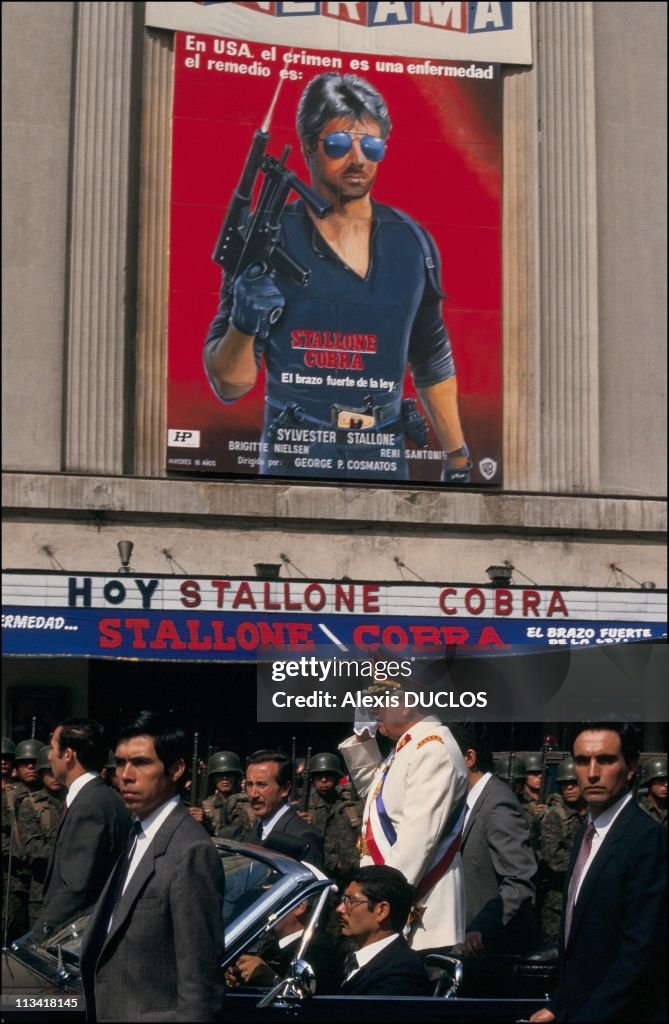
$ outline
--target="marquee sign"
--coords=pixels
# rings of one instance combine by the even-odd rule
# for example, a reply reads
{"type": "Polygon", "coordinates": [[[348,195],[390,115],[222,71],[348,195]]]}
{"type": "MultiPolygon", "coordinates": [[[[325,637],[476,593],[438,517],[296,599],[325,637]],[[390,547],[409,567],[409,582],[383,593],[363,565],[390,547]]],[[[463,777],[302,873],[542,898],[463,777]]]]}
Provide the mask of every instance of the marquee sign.
{"type": "Polygon", "coordinates": [[[498,587],[468,583],[419,584],[252,578],[215,576],[197,577],[46,573],[4,572],[2,625],[4,654],[18,656],[56,656],[238,662],[272,659],[281,651],[309,653],[329,645],[334,652],[372,654],[380,648],[399,656],[431,656],[447,650],[470,656],[593,647],[666,639],[666,592],[613,589],[498,587]]]}

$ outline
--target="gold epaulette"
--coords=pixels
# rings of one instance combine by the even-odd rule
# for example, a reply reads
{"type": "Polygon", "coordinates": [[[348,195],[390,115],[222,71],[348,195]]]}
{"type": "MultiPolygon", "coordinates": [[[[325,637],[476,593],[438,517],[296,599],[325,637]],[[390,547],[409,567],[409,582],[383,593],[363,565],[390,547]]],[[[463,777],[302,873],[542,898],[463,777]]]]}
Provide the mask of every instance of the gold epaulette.
{"type": "Polygon", "coordinates": [[[425,744],[433,740],[437,741],[443,744],[445,742],[441,736],[434,734],[436,735],[431,735],[424,738],[417,744],[417,750],[425,744]]]}

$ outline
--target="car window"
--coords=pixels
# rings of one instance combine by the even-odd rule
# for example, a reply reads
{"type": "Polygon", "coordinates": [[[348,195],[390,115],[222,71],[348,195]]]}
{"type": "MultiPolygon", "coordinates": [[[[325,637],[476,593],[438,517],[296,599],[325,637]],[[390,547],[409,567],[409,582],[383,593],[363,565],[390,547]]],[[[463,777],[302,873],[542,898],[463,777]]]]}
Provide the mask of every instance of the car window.
{"type": "Polygon", "coordinates": [[[223,914],[226,927],[243,915],[250,913],[255,905],[266,898],[268,893],[280,882],[283,876],[270,865],[240,853],[224,854],[222,860],[225,876],[225,893],[223,914]]]}

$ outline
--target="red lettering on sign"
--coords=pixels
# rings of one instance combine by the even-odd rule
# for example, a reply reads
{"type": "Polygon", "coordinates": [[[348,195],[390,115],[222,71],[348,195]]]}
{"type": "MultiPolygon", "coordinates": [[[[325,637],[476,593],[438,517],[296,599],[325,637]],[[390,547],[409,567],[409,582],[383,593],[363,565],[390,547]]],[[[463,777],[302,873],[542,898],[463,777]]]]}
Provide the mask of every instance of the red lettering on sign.
{"type": "Polygon", "coordinates": [[[326,595],[323,587],[318,584],[311,584],[305,589],[304,596],[305,604],[310,610],[315,611],[321,610],[324,606],[326,601],[326,595]]]}
{"type": "Polygon", "coordinates": [[[120,631],[120,619],[117,618],[113,619],[110,618],[106,619],[101,619],[99,623],[100,639],[100,646],[106,648],[114,648],[120,646],[122,642],[122,635],[120,631]]]}
{"type": "Polygon", "coordinates": [[[224,604],[225,594],[230,585],[230,581],[218,580],[210,581],[212,586],[217,592],[217,607],[222,608],[224,604]]]}
{"type": "Polygon", "coordinates": [[[126,619],[125,626],[132,631],[133,635],[132,644],[133,648],[145,649],[147,645],[143,635],[143,630],[148,629],[150,625],[149,619],[126,619]]]}
{"type": "Polygon", "coordinates": [[[540,615],[539,607],[541,594],[535,590],[524,590],[522,594],[523,608],[523,616],[527,616],[531,611],[536,618],[540,615]]]}
{"type": "Polygon", "coordinates": [[[446,604],[446,599],[451,596],[457,595],[457,591],[453,588],[445,588],[441,593],[439,599],[439,606],[444,614],[453,615],[457,613],[457,609],[454,607],[446,604]]]}
{"type": "Polygon", "coordinates": [[[558,611],[568,617],[569,615],[568,609],[560,592],[561,591],[553,591],[551,595],[547,612],[547,617],[550,617],[558,611]]]}
{"type": "Polygon", "coordinates": [[[200,587],[197,581],[193,580],[184,580],[180,586],[180,591],[182,595],[181,603],[184,607],[191,608],[196,608],[201,604],[200,587]]]}
{"type": "Polygon", "coordinates": [[[188,647],[189,650],[210,650],[212,647],[212,640],[211,636],[200,638],[199,633],[201,622],[193,619],[186,621],[189,636],[188,647]]]}
{"type": "Polygon", "coordinates": [[[353,611],[355,607],[355,593],[353,585],[349,585],[345,587],[340,584],[335,584],[334,600],[335,611],[340,611],[343,606],[349,611],[353,611]]]}
{"type": "Polygon", "coordinates": [[[250,588],[250,584],[247,582],[241,582],[233,600],[232,607],[237,609],[240,605],[244,604],[248,605],[250,609],[255,610],[256,608],[256,603],[250,588]]]}
{"type": "Polygon", "coordinates": [[[464,599],[465,607],[471,614],[476,615],[481,613],[485,608],[485,596],[481,590],[477,588],[474,588],[466,591],[464,599]]]}
{"type": "MultiPolygon", "coordinates": [[[[163,619],[158,625],[155,638],[149,642],[149,647],[153,649],[164,649],[168,647],[173,650],[179,650],[188,648],[186,642],[182,640],[177,629],[175,622],[170,619],[163,619]]],[[[127,620],[129,625],[131,620],[127,620]]]]}
{"type": "Polygon", "coordinates": [[[374,613],[379,611],[379,585],[364,584],[362,588],[362,610],[366,613],[374,613]]]}
{"type": "Polygon", "coordinates": [[[501,616],[506,616],[511,614],[513,610],[513,595],[510,590],[502,588],[495,589],[495,614],[501,616]]]}
{"type": "Polygon", "coordinates": [[[500,649],[509,649],[511,645],[504,643],[499,636],[494,628],[490,626],[483,626],[477,645],[478,647],[491,646],[500,649]]]}

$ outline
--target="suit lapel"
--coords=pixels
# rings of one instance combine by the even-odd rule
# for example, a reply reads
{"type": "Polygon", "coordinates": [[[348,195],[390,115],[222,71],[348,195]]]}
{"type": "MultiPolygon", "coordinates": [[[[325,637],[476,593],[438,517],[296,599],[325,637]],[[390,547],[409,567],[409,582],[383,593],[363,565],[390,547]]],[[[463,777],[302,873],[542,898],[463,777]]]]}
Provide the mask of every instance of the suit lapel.
{"type": "MultiPolygon", "coordinates": [[[[574,908],[568,945],[569,947],[578,931],[579,924],[585,913],[587,905],[590,899],[597,890],[598,882],[602,872],[610,859],[615,856],[617,844],[623,839],[627,828],[631,825],[635,808],[633,797],[619,815],[611,827],[589,868],[581,886],[574,908]]],[[[577,858],[572,851],[571,870],[577,858]]],[[[585,830],[584,826],[581,835],[581,840],[585,830]]],[[[565,892],[568,888],[568,881],[565,886],[565,892]]],[[[572,873],[570,869],[569,879],[572,873]]]]}
{"type": "Polygon", "coordinates": [[[397,942],[403,940],[398,936],[376,955],[372,959],[369,963],[361,967],[357,974],[352,977],[349,982],[345,982],[342,986],[342,992],[355,990],[356,984],[368,979],[384,967],[385,963],[394,956],[397,951],[397,942]]]}
{"type": "Polygon", "coordinates": [[[78,794],[59,824],[50,851],[43,886],[43,893],[46,892],[53,870],[56,854],[56,846],[62,834],[67,832],[68,828],[76,827],[76,817],[72,817],[79,812],[85,804],[80,803],[85,792],[90,789],[104,784],[100,778],[96,777],[88,782],[78,794]]]}
{"type": "Polygon", "coordinates": [[[163,855],[176,830],[188,814],[182,804],[178,804],[168,816],[149,845],[127,886],[125,891],[119,900],[114,911],[112,924],[102,948],[103,949],[123,925],[148,882],[155,872],[155,864],[157,859],[163,855]]]}
{"type": "Polygon", "coordinates": [[[484,806],[490,795],[492,788],[491,783],[491,779],[486,782],[486,784],[481,792],[480,792],[475,804],[469,814],[463,831],[461,843],[461,850],[464,846],[475,821],[482,811],[484,806]]]}

